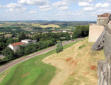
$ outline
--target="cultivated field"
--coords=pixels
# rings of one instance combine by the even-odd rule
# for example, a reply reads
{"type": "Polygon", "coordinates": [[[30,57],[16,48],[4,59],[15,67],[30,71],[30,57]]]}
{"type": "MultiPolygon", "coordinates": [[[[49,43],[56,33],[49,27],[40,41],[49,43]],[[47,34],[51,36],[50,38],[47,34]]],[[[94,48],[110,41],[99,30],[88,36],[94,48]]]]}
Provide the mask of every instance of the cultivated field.
{"type": "Polygon", "coordinates": [[[32,26],[44,28],[52,27],[53,28],[59,28],[61,26],[54,24],[43,25],[39,24],[32,24],[32,26]]]}
{"type": "Polygon", "coordinates": [[[69,48],[66,49],[62,52],[58,54],[55,53],[55,54],[49,56],[42,61],[47,64],[52,65],[57,68],[56,70],[56,74],[53,78],[49,84],[50,85],[97,85],[97,79],[98,81],[97,74],[97,61],[105,58],[104,57],[103,51],[97,52],[92,52],[91,49],[92,44],[87,42],[89,41],[86,39],[84,40],[79,42],[69,48]]]}

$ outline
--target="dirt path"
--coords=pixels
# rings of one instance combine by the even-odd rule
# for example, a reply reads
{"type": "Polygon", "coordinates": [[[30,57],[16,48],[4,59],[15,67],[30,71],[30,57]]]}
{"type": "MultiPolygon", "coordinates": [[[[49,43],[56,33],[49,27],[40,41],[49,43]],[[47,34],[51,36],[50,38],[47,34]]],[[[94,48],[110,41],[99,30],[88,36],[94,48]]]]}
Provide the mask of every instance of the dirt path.
{"type": "MultiPolygon", "coordinates": [[[[17,59],[10,62],[4,65],[0,66],[0,73],[4,72],[4,71],[13,66],[17,64],[32,58],[39,55],[46,53],[56,48],[56,46],[52,46],[52,47],[47,48],[37,52],[31,54],[17,59]]],[[[73,42],[74,41],[65,41],[64,40],[63,45],[73,42]]]]}

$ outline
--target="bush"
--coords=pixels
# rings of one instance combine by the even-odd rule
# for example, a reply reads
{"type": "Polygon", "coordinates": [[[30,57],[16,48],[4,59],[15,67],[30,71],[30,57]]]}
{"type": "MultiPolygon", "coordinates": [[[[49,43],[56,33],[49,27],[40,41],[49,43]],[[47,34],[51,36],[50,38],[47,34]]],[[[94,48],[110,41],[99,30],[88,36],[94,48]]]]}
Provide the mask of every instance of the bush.
{"type": "Polygon", "coordinates": [[[83,26],[76,26],[76,27],[73,33],[72,37],[73,39],[77,38],[84,37],[88,36],[89,32],[89,26],[87,25],[83,26]]]}
{"type": "Polygon", "coordinates": [[[11,60],[15,58],[14,56],[14,52],[9,48],[8,47],[6,48],[2,51],[2,53],[5,57],[6,62],[7,61],[11,60]]]}
{"type": "Polygon", "coordinates": [[[56,53],[58,53],[62,51],[63,51],[63,46],[61,41],[60,40],[57,44],[56,51],[56,53]]]}

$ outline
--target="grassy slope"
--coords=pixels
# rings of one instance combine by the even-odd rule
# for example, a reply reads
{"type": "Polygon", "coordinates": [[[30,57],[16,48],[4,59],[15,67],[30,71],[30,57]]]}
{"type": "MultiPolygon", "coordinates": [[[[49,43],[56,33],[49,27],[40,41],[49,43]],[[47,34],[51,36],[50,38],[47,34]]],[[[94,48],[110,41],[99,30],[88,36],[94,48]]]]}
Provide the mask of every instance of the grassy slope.
{"type": "MultiPolygon", "coordinates": [[[[0,85],[48,85],[48,84],[54,75],[55,73],[56,68],[50,65],[46,64],[45,64],[42,62],[40,61],[44,58],[56,52],[55,51],[54,49],[53,51],[51,51],[45,54],[38,56],[36,56],[36,57],[24,62],[13,67],[7,71],[1,74],[0,77],[0,85]]],[[[65,45],[64,48],[67,48],[73,45],[75,43],[70,43],[72,44],[65,45]]]]}
{"type": "MultiPolygon", "coordinates": [[[[57,72],[56,75],[57,75],[61,78],[63,79],[64,78],[64,74],[63,76],[62,73],[61,73],[60,72],[64,72],[66,71],[67,73],[69,72],[70,74],[70,71],[67,70],[67,68],[71,69],[72,73],[69,75],[68,75],[66,80],[64,80],[64,85],[97,85],[97,79],[98,81],[97,74],[97,62],[103,59],[104,59],[104,54],[103,50],[99,51],[92,51],[91,48],[93,43],[89,43],[87,38],[82,41],[81,41],[66,49],[62,52],[58,54],[55,53],[47,57],[45,61],[47,62],[45,63],[49,63],[53,65],[59,69],[60,69],[59,72],[58,74],[57,72]],[[64,63],[64,65],[61,64],[64,63]],[[62,67],[59,66],[63,65],[62,66],[62,67]],[[59,74],[60,73],[60,74],[60,76],[59,75],[59,74]]],[[[58,78],[57,76],[57,79],[55,78],[54,84],[55,82],[56,84],[56,80],[60,82],[61,79],[60,78],[59,81],[58,78]]]]}
{"type": "MultiPolygon", "coordinates": [[[[97,71],[98,71],[97,68],[97,62],[104,59],[105,57],[104,58],[104,54],[103,50],[99,51],[91,51],[92,43],[88,43],[87,39],[83,41],[76,44],[72,46],[73,52],[78,52],[72,55],[74,57],[75,61],[77,60],[78,62],[74,69],[74,70],[73,74],[69,76],[69,78],[65,81],[64,85],[96,85],[98,84],[97,80],[98,82],[97,71]]],[[[67,51],[70,53],[71,55],[71,51],[67,51]]]]}

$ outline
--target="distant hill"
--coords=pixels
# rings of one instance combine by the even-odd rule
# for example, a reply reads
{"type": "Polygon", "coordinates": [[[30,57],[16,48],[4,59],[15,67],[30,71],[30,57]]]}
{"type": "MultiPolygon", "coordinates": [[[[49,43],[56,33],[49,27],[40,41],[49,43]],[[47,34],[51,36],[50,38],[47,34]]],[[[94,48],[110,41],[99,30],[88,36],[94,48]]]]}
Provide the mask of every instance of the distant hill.
{"type": "Polygon", "coordinates": [[[55,21],[41,20],[28,20],[26,21],[0,21],[0,23],[36,23],[45,25],[50,24],[59,24],[57,25],[64,24],[68,24],[81,25],[86,25],[92,23],[96,23],[96,21],[55,21]]]}

